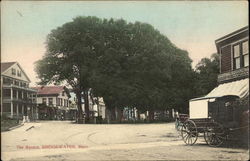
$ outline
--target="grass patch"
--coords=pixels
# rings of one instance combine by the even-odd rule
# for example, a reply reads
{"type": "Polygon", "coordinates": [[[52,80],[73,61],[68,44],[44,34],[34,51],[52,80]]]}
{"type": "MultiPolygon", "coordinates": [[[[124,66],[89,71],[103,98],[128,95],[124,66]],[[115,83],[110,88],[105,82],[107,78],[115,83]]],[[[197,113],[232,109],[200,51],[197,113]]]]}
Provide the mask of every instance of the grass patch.
{"type": "Polygon", "coordinates": [[[18,125],[18,123],[19,125],[18,120],[14,119],[16,120],[12,119],[2,119],[1,117],[1,132],[6,131],[10,130],[8,129],[10,128],[18,125]]]}

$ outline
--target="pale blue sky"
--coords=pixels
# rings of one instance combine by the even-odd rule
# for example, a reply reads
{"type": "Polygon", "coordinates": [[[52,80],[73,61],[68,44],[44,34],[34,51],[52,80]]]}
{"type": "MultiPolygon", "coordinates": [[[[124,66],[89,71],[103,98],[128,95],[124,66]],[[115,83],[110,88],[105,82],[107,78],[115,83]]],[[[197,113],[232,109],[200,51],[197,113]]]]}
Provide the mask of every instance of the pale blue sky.
{"type": "Polygon", "coordinates": [[[202,57],[208,57],[216,51],[214,40],[245,26],[248,24],[248,5],[247,1],[219,1],[221,2],[212,1],[208,2],[204,1],[197,2],[191,1],[169,1],[171,2],[163,1],[120,1],[116,2],[112,1],[107,2],[101,1],[91,1],[93,2],[81,1],[70,2],[62,1],[18,1],[6,1],[1,3],[1,39],[2,47],[1,51],[2,57],[2,61],[18,61],[24,69],[32,81],[32,85],[37,81],[35,73],[33,69],[33,63],[41,58],[45,51],[45,47],[44,43],[47,35],[51,30],[65,23],[70,21],[77,16],[96,16],[100,18],[122,18],[130,22],[139,21],[149,23],[165,35],[177,46],[188,51],[190,56],[193,61],[193,67],[202,57]]]}

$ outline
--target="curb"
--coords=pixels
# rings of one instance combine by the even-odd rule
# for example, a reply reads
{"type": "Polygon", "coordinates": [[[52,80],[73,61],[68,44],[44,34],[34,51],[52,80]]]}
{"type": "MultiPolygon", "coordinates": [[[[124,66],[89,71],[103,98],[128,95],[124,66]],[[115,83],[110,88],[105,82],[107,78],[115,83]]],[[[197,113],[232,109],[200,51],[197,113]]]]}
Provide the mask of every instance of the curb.
{"type": "Polygon", "coordinates": [[[21,124],[10,128],[7,130],[12,130],[20,127],[24,125],[24,123],[21,124]]]}

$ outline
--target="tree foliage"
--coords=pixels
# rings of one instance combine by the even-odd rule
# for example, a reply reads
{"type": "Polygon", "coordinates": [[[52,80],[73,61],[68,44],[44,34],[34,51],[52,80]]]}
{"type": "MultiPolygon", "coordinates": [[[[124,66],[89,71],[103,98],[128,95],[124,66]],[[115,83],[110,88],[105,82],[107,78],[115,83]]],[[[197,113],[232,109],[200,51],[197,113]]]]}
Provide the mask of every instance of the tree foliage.
{"type": "Polygon", "coordinates": [[[197,64],[195,68],[196,76],[196,84],[195,82],[196,95],[197,97],[202,96],[207,94],[213,89],[217,86],[217,79],[219,72],[219,55],[216,53],[215,53],[209,58],[204,58],[197,64]]]}
{"type": "Polygon", "coordinates": [[[77,91],[87,91],[91,88],[95,96],[103,97],[106,105],[109,109],[128,107],[136,107],[141,110],[145,110],[166,109],[168,106],[173,108],[177,106],[180,108],[185,105],[190,98],[190,93],[192,93],[192,76],[191,61],[187,52],[178,48],[165,36],[148,24],[139,22],[129,23],[121,19],[116,20],[112,19],[101,19],[94,17],[77,17],[71,22],[65,24],[52,31],[48,36],[47,43],[47,51],[43,59],[37,62],[36,69],[42,84],[55,83],[60,83],[65,81],[77,91]]]}

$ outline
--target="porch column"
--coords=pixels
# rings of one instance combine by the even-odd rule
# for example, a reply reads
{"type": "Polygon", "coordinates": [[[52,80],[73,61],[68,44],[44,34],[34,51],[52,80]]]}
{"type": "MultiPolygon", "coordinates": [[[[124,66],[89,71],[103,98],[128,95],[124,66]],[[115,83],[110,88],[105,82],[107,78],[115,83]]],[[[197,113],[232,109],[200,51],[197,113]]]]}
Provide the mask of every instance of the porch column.
{"type": "Polygon", "coordinates": [[[19,117],[19,104],[17,102],[16,107],[17,117],[19,117]]]}
{"type": "Polygon", "coordinates": [[[17,89],[16,91],[16,95],[17,101],[19,97],[18,94],[19,93],[17,89]]]}
{"type": "Polygon", "coordinates": [[[13,116],[13,89],[11,87],[11,119],[13,116]]]}
{"type": "Polygon", "coordinates": [[[31,106],[31,117],[34,118],[34,114],[33,111],[34,113],[33,108],[33,103],[31,106]]]}
{"type": "MultiPolygon", "coordinates": [[[[16,107],[17,118],[19,115],[19,104],[17,102],[16,107]]],[[[19,98],[19,94],[18,96],[19,93],[17,89],[16,93],[17,101],[19,98]]]]}
{"type": "Polygon", "coordinates": [[[31,116],[33,120],[34,118],[34,110],[33,109],[34,105],[33,102],[34,104],[33,99],[33,93],[32,92],[30,93],[31,97],[31,114],[32,112],[31,116]]]}
{"type": "Polygon", "coordinates": [[[22,115],[24,115],[24,104],[22,104],[22,115]]]}
{"type": "Polygon", "coordinates": [[[37,97],[37,92],[35,95],[35,99],[36,113],[36,118],[38,121],[39,115],[38,110],[37,97]]]}

